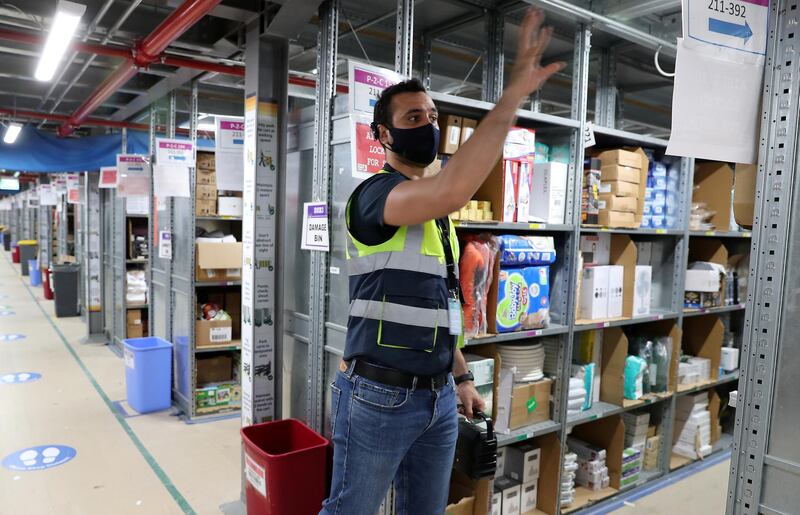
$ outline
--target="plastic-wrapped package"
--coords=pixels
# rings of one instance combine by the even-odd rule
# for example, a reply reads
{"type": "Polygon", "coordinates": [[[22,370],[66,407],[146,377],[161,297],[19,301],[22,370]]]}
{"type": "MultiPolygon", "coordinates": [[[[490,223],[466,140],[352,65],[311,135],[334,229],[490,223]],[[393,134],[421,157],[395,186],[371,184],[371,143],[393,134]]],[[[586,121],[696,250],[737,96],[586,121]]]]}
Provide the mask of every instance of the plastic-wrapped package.
{"type": "Polygon", "coordinates": [[[231,320],[231,316],[217,304],[213,303],[205,303],[200,306],[198,316],[198,320],[216,321],[223,320],[231,320]]]}
{"type": "Polygon", "coordinates": [[[497,239],[500,250],[500,264],[506,266],[524,266],[549,265],[555,262],[556,258],[555,246],[553,237],[545,236],[499,235],[497,239]]]}
{"type": "Polygon", "coordinates": [[[643,375],[647,365],[646,361],[636,356],[628,356],[625,361],[624,380],[624,398],[631,400],[637,400],[643,396],[643,375]]]}
{"type": "Polygon", "coordinates": [[[653,356],[653,342],[647,338],[639,337],[634,340],[633,345],[629,352],[633,355],[636,355],[646,361],[647,365],[643,374],[643,394],[649,394],[655,386],[657,377],[657,365],[654,361],[653,356]]]}
{"type": "Polygon", "coordinates": [[[655,384],[652,388],[652,392],[666,392],[669,387],[669,373],[671,359],[671,355],[673,343],[671,337],[660,337],[655,339],[653,347],[653,360],[657,371],[655,384]]]}
{"type": "Polygon", "coordinates": [[[488,233],[472,236],[466,239],[459,264],[460,282],[463,297],[464,333],[465,337],[473,337],[487,332],[487,299],[492,280],[495,261],[498,249],[498,245],[494,237],[488,233]]]}
{"type": "Polygon", "coordinates": [[[130,305],[139,305],[146,304],[148,291],[145,272],[142,270],[129,270],[126,274],[126,302],[130,305]]]}

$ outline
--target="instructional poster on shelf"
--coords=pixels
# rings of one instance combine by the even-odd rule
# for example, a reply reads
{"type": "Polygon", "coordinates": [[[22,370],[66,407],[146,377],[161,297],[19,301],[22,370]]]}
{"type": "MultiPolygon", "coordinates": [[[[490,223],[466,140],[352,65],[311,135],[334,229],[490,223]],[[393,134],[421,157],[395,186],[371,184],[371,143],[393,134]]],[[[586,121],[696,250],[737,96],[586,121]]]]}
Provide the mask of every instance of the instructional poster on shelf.
{"type": "Polygon", "coordinates": [[[93,178],[87,177],[88,184],[86,188],[88,225],[88,246],[87,250],[88,262],[88,284],[86,300],[89,312],[100,312],[102,307],[101,284],[101,265],[100,258],[101,254],[100,233],[101,229],[100,200],[98,185],[93,178]]]}
{"type": "Polygon", "coordinates": [[[272,102],[259,100],[255,94],[248,94],[245,101],[244,152],[245,159],[244,176],[242,241],[243,245],[242,289],[242,374],[242,426],[274,420],[275,414],[275,378],[277,374],[275,359],[275,247],[277,192],[277,160],[279,155],[278,140],[278,105],[272,102]]]}

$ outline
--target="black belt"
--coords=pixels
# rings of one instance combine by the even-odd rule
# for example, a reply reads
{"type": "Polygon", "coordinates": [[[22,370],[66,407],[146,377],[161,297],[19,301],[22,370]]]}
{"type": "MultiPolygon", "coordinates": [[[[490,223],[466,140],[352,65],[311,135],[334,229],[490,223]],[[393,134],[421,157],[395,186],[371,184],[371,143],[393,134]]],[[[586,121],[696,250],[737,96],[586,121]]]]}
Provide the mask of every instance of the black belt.
{"type": "Polygon", "coordinates": [[[445,386],[448,382],[448,378],[449,374],[446,373],[434,376],[416,376],[393,369],[375,366],[363,361],[357,360],[353,368],[353,373],[368,379],[391,386],[402,388],[413,388],[416,379],[416,387],[426,389],[430,388],[436,390],[445,386]]]}

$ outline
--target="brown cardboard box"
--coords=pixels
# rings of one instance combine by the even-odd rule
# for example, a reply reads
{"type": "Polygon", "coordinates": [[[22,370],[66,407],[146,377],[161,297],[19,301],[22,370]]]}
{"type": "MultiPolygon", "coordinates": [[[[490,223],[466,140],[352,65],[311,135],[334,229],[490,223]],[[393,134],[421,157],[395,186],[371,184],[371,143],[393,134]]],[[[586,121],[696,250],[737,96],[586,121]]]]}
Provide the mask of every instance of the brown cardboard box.
{"type": "Polygon", "coordinates": [[[196,200],[209,200],[216,201],[218,194],[217,189],[215,184],[198,184],[196,187],[196,200]]]}
{"type": "Polygon", "coordinates": [[[223,345],[232,341],[232,320],[217,320],[213,321],[205,320],[195,320],[195,344],[196,348],[223,345]]]}
{"type": "Polygon", "coordinates": [[[638,185],[642,179],[641,170],[637,167],[633,167],[614,164],[615,165],[603,165],[601,169],[601,181],[606,182],[610,182],[619,181],[631,183],[638,185]]]}
{"type": "Polygon", "coordinates": [[[138,309],[130,309],[132,310],[127,310],[126,315],[126,321],[127,325],[142,325],[142,311],[138,309]]]}
{"type": "MultiPolygon", "coordinates": [[[[474,511],[474,506],[475,496],[470,496],[468,497],[462,497],[459,501],[454,501],[445,508],[445,515],[473,515],[474,511]]],[[[451,495],[453,495],[453,491],[451,488],[451,495]]]]}
{"type": "Polygon", "coordinates": [[[215,171],[197,169],[196,172],[195,182],[199,185],[216,185],[216,175],[215,171]]]}
{"type": "Polygon", "coordinates": [[[227,382],[233,380],[233,360],[231,356],[227,355],[213,356],[215,357],[202,356],[198,356],[196,361],[197,373],[197,384],[203,384],[221,382],[227,382]]]}
{"type": "Polygon", "coordinates": [[[635,213],[618,211],[612,211],[605,209],[607,210],[600,210],[598,220],[599,225],[606,227],[619,228],[637,228],[640,224],[636,223],[635,213]]]}
{"type": "Polygon", "coordinates": [[[604,194],[599,195],[599,208],[602,210],[635,213],[638,207],[638,199],[634,197],[621,197],[610,194],[604,194]]]}
{"type": "Polygon", "coordinates": [[[719,439],[722,429],[719,422],[721,406],[721,400],[717,391],[713,388],[709,390],[709,403],[708,410],[710,413],[711,422],[710,423],[711,427],[710,434],[711,432],[710,441],[713,446],[719,439]]]}
{"type": "Polygon", "coordinates": [[[460,137],[459,146],[464,144],[467,140],[471,136],[478,124],[477,120],[466,118],[462,118],[462,125],[460,137]]]}
{"type": "Polygon", "coordinates": [[[689,317],[684,320],[684,327],[683,350],[690,355],[708,359],[711,361],[711,369],[710,378],[715,381],[718,377],[721,351],[724,335],[724,325],[720,318],[715,316],[702,316],[700,317],[689,317]]]}
{"type": "Polygon", "coordinates": [[[464,512],[473,515],[484,515],[488,514],[491,497],[492,479],[473,480],[458,470],[452,470],[451,479],[451,502],[456,501],[455,497],[459,498],[458,500],[468,497],[473,498],[473,511],[469,512],[464,512]]]}
{"type": "Polygon", "coordinates": [[[441,133],[439,153],[444,154],[453,154],[458,150],[461,137],[462,117],[454,115],[441,115],[438,121],[441,133]]]}
{"type": "Polygon", "coordinates": [[[613,182],[602,182],[599,189],[600,194],[608,195],[612,195],[620,197],[629,197],[637,199],[638,203],[639,193],[639,185],[620,181],[615,181],[613,182]]]}
{"type": "Polygon", "coordinates": [[[747,228],[752,228],[754,215],[755,195],[755,186],[757,175],[758,166],[749,164],[736,164],[735,169],[734,192],[734,215],[736,223],[747,228]]]}
{"type": "Polygon", "coordinates": [[[214,216],[216,213],[216,206],[217,208],[216,200],[199,200],[199,199],[195,201],[196,205],[195,216],[214,216]]]}
{"type": "Polygon", "coordinates": [[[631,194],[631,187],[632,183],[628,183],[621,181],[611,182],[607,184],[614,185],[609,189],[605,183],[601,183],[601,193],[611,193],[618,196],[632,196],[636,197],[638,201],[637,210],[634,217],[634,227],[640,227],[643,215],[645,198],[647,177],[649,166],[649,160],[644,151],[640,148],[627,148],[623,149],[614,149],[601,152],[598,156],[600,158],[603,167],[610,165],[619,165],[640,169],[640,179],[638,183],[638,189],[634,188],[635,194],[631,194]],[[629,191],[625,194],[623,190],[629,191]]]}
{"type": "Polygon", "coordinates": [[[695,169],[694,182],[695,187],[693,193],[692,202],[705,202],[710,210],[716,212],[710,220],[716,230],[727,231],[730,225],[731,199],[730,193],[733,189],[733,171],[727,163],[710,162],[697,165],[695,169]]]}
{"type": "Polygon", "coordinates": [[[208,152],[198,151],[196,158],[196,166],[197,170],[209,171],[214,172],[216,168],[215,163],[216,157],[214,153],[208,152]]]}
{"type": "Polygon", "coordinates": [[[515,386],[512,391],[511,408],[509,426],[511,430],[530,425],[550,419],[550,403],[552,380],[548,378],[536,382],[515,386]]]}
{"type": "MultiPolygon", "coordinates": [[[[594,156],[601,160],[601,164],[603,167],[611,165],[618,165],[642,169],[641,155],[636,151],[640,149],[610,149],[598,153],[594,156]]],[[[647,171],[648,167],[644,167],[645,172],[647,171]]]]}
{"type": "Polygon", "coordinates": [[[610,265],[624,266],[623,293],[623,308],[622,313],[623,317],[633,317],[633,306],[637,258],[637,252],[636,245],[628,235],[613,234],[611,238],[610,255],[610,265]]]}
{"type": "Polygon", "coordinates": [[[140,324],[126,324],[126,338],[139,338],[143,337],[143,326],[140,322],[140,324]]]}
{"type": "Polygon", "coordinates": [[[196,273],[196,280],[201,281],[241,280],[242,254],[242,243],[236,242],[234,243],[196,243],[196,260],[197,264],[196,273]]]}
{"type": "Polygon", "coordinates": [[[241,295],[240,291],[228,291],[225,293],[224,308],[227,311],[231,317],[232,321],[232,331],[233,339],[237,340],[241,338],[241,295]]]}
{"type": "Polygon", "coordinates": [[[619,490],[622,471],[622,456],[624,448],[625,427],[620,415],[614,415],[609,417],[573,427],[572,435],[590,444],[606,449],[606,464],[608,468],[610,479],[610,486],[619,490]]]}
{"type": "Polygon", "coordinates": [[[501,221],[504,213],[505,199],[505,183],[506,177],[503,159],[499,159],[486,179],[475,194],[474,198],[489,202],[492,207],[492,219],[496,221],[501,221]]]}

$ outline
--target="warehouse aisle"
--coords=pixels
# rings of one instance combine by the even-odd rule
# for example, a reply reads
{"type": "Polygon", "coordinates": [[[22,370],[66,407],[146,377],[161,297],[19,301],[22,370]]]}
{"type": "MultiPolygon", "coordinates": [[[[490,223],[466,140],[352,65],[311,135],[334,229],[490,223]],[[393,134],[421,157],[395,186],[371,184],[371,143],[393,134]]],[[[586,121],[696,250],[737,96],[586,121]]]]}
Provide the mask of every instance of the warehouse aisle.
{"type": "Polygon", "coordinates": [[[66,515],[219,513],[219,505],[238,499],[240,488],[239,418],[188,426],[168,411],[150,415],[137,415],[124,407],[124,362],[106,346],[81,343],[86,329],[80,318],[54,318],[52,301],[43,300],[41,288],[27,288],[7,252],[0,257],[0,433],[0,514],[61,514],[66,515]]]}

